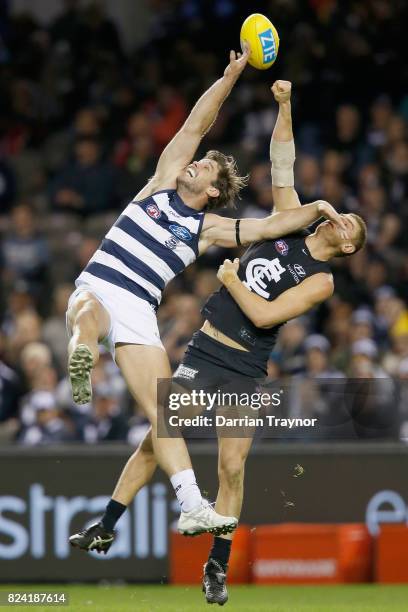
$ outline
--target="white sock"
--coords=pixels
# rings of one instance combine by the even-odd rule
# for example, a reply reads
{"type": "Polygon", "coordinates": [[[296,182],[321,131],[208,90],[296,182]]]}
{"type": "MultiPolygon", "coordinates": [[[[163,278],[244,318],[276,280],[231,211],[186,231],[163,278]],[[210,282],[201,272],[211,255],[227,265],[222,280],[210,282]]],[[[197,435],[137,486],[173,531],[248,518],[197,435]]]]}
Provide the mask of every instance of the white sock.
{"type": "Polygon", "coordinates": [[[191,469],[186,469],[173,475],[170,479],[183,512],[188,512],[199,506],[201,504],[202,498],[200,490],[196,482],[194,471],[191,469]]]}

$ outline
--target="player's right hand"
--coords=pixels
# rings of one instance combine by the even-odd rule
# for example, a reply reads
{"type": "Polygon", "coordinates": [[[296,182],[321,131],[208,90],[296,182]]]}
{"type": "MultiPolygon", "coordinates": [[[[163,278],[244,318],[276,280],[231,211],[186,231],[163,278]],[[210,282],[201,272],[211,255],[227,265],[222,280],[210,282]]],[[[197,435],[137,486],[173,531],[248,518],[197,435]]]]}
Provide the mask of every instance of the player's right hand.
{"type": "Polygon", "coordinates": [[[291,94],[291,89],[292,85],[290,81],[280,80],[276,80],[271,89],[274,96],[275,100],[279,103],[285,102],[290,100],[291,94]]]}
{"type": "Polygon", "coordinates": [[[246,44],[243,53],[238,52],[238,53],[232,50],[230,52],[230,61],[227,67],[224,72],[224,76],[229,77],[233,77],[235,81],[237,79],[247,64],[250,53],[250,49],[248,44],[246,44]]]}
{"type": "Polygon", "coordinates": [[[220,267],[217,274],[217,278],[221,281],[224,286],[228,287],[228,283],[229,284],[239,279],[237,274],[239,267],[239,259],[235,258],[233,262],[227,258],[220,267]]]}

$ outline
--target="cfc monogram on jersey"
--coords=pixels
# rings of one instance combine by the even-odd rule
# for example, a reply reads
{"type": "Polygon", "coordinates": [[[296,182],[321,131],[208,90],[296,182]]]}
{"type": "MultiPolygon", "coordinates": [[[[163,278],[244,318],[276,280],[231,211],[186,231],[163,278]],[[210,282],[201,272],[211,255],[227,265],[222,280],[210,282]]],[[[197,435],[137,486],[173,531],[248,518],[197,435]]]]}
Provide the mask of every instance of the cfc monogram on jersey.
{"type": "MultiPolygon", "coordinates": [[[[309,232],[306,231],[279,239],[260,242],[250,246],[241,259],[238,274],[244,285],[251,291],[267,301],[272,301],[289,289],[298,285],[308,277],[321,272],[327,273],[331,272],[329,265],[325,262],[314,259],[311,255],[305,241],[309,232]]],[[[212,295],[203,308],[202,313],[218,330],[248,349],[252,360],[256,360],[266,371],[266,364],[270,353],[274,345],[280,325],[269,329],[257,329],[241,310],[223,286],[219,291],[212,295]]]]}

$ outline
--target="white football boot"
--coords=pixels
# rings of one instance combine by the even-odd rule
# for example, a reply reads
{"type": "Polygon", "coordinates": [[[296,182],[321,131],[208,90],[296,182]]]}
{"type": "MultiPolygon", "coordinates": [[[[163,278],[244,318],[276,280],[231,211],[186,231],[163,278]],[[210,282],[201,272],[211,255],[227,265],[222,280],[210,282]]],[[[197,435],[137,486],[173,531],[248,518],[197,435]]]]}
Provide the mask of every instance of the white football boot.
{"type": "Polygon", "coordinates": [[[188,512],[182,511],[178,523],[178,532],[187,536],[193,536],[208,532],[216,536],[225,535],[232,532],[237,527],[238,519],[234,517],[223,516],[217,513],[209,502],[203,499],[200,506],[188,512]]]}

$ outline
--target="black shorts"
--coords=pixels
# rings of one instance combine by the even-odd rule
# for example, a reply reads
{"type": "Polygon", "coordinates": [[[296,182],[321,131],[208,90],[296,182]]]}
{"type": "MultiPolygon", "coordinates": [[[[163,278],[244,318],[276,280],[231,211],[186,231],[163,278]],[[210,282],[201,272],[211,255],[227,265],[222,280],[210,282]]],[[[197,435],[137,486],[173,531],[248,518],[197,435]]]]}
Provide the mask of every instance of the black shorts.
{"type": "Polygon", "coordinates": [[[248,352],[230,347],[212,338],[200,330],[194,334],[187,348],[183,358],[173,377],[173,381],[188,388],[210,388],[231,386],[243,392],[251,393],[257,389],[259,383],[263,381],[265,377],[264,371],[253,364],[248,352]]]}

